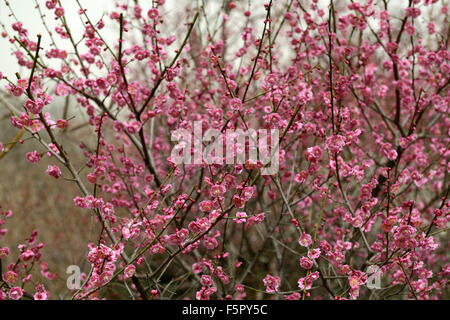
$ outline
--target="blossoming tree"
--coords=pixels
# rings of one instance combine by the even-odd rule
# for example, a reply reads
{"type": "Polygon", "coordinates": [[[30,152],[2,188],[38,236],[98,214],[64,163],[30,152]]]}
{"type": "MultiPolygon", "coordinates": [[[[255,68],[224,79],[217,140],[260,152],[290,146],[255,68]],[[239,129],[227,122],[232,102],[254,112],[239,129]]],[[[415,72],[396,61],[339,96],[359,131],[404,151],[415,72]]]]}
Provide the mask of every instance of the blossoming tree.
{"type": "MultiPolygon", "coordinates": [[[[47,32],[32,38],[29,25],[16,16],[7,1],[1,1],[2,9],[11,10],[10,21],[2,21],[2,50],[12,50],[17,62],[16,78],[0,75],[4,90],[0,102],[3,112],[8,112],[17,139],[0,145],[1,159],[14,147],[27,148],[27,141],[34,139],[41,145],[38,150],[29,149],[25,160],[32,164],[48,157],[52,163],[42,175],[60,185],[75,184],[79,191],[73,195],[73,205],[84,209],[102,229],[97,242],[91,243],[79,285],[70,290],[71,299],[125,298],[154,299],[350,299],[436,299],[448,297],[448,254],[450,119],[448,115],[450,67],[448,1],[427,0],[305,1],[176,1],[118,1],[114,10],[95,22],[79,0],[77,16],[84,24],[82,35],[72,32],[64,5],[71,0],[34,1],[47,32]],[[171,133],[179,129],[192,130],[195,121],[200,122],[202,131],[259,128],[279,130],[279,138],[273,151],[279,155],[279,170],[271,175],[262,174],[265,165],[258,161],[179,164],[173,161],[171,133]],[[77,150],[66,147],[61,137],[83,121],[91,129],[77,150]],[[71,113],[64,109],[63,96],[80,107],[71,113]],[[105,36],[112,34],[114,41],[107,41],[105,36]]],[[[0,245],[0,299],[49,299],[54,275],[43,262],[41,279],[30,275],[31,266],[42,263],[37,231],[15,250],[15,244],[0,245]]],[[[7,223],[12,211],[1,211],[0,237],[16,226],[7,223]]],[[[245,153],[249,143],[226,144],[236,153],[245,153]]]]}

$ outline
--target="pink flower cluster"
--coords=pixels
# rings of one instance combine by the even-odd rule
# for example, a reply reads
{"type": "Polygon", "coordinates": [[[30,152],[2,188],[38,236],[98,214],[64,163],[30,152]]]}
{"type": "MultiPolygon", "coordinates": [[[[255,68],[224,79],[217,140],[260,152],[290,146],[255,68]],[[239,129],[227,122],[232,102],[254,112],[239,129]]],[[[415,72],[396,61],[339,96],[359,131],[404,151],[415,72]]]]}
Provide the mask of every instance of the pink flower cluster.
{"type": "MultiPolygon", "coordinates": [[[[5,92],[0,101],[11,113],[12,130],[18,130],[18,144],[26,153],[25,160],[37,171],[45,161],[47,178],[64,190],[67,183],[74,183],[73,205],[92,216],[99,237],[89,244],[80,288],[71,292],[72,298],[206,299],[368,299],[375,296],[373,286],[398,285],[397,297],[404,299],[440,299],[445,295],[450,267],[448,262],[449,184],[449,85],[450,57],[446,2],[417,0],[396,4],[380,1],[335,1],[332,6],[318,0],[229,2],[220,14],[207,12],[195,2],[179,1],[176,15],[164,1],[136,2],[119,0],[113,10],[96,22],[82,6],[77,14],[83,23],[83,31],[75,36],[64,1],[35,1],[49,32],[36,38],[25,21],[11,21],[1,34],[2,47],[11,48],[21,74],[11,78],[0,63],[0,80],[5,92]],[[251,129],[279,133],[268,138],[271,147],[263,147],[260,139],[252,144],[251,129]],[[219,137],[206,138],[211,129],[226,134],[226,145],[212,150],[219,137]],[[197,151],[199,146],[212,152],[217,162],[209,163],[197,151]],[[176,153],[196,158],[195,164],[175,162],[176,153]],[[264,169],[277,159],[278,171],[269,176],[264,169]],[[118,31],[113,42],[106,42],[105,29],[118,31]],[[247,156],[254,147],[258,152],[258,160],[247,156]],[[174,138],[186,138],[181,151],[174,138]],[[369,276],[369,269],[375,265],[379,273],[369,276]],[[277,155],[263,162],[261,155],[277,155]],[[179,137],[181,130],[190,137],[179,137]]],[[[30,266],[40,264],[42,277],[51,280],[56,275],[41,258],[42,243],[38,243],[36,230],[15,252],[12,246],[0,247],[0,259],[4,260],[0,289],[0,299],[46,299],[56,295],[30,274],[30,266]]],[[[0,239],[9,231],[3,227],[11,213],[2,211],[0,218],[0,239]]],[[[0,142],[0,162],[16,143],[0,142]]],[[[376,296],[385,300],[392,297],[390,290],[379,290],[376,296]]]]}

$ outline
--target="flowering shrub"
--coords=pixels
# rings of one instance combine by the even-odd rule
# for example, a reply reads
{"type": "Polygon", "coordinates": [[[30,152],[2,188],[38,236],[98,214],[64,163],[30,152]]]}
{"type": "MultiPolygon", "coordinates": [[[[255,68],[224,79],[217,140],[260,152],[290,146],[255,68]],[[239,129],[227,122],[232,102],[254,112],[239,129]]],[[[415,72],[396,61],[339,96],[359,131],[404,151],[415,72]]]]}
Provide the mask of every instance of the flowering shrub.
{"type": "MultiPolygon", "coordinates": [[[[8,1],[2,1],[1,8],[11,10],[11,25],[2,25],[2,47],[11,47],[20,69],[15,79],[0,74],[5,92],[0,99],[17,133],[16,140],[0,144],[0,160],[20,141],[23,149],[32,138],[39,142],[40,150],[28,149],[25,160],[32,166],[46,156],[52,163],[42,176],[60,185],[75,183],[80,191],[73,195],[73,204],[93,216],[101,231],[96,242],[90,243],[79,287],[69,288],[72,299],[130,298],[151,299],[389,299],[448,299],[448,278],[450,271],[447,236],[449,215],[449,85],[450,65],[448,15],[448,1],[416,0],[397,2],[381,0],[353,1],[224,1],[224,6],[177,1],[178,17],[169,16],[175,3],[163,0],[141,2],[118,1],[114,10],[95,22],[78,0],[78,15],[83,23],[83,34],[71,32],[64,0],[34,1],[48,34],[31,37],[27,23],[15,15],[8,1]],[[272,175],[264,174],[264,163],[247,160],[243,163],[213,162],[175,163],[171,134],[180,129],[192,131],[195,122],[201,122],[201,131],[261,128],[280,131],[273,152],[279,156],[279,170],[272,175]],[[82,124],[90,128],[77,150],[66,147],[61,137],[82,124]],[[115,34],[113,43],[104,40],[108,32],[115,34]],[[79,108],[70,108],[63,98],[76,103],[79,108]]],[[[48,290],[56,276],[41,259],[42,244],[36,244],[37,230],[18,249],[17,261],[1,268],[0,299],[53,298],[48,290]],[[31,276],[31,267],[40,263],[42,280],[31,276]]],[[[235,154],[245,154],[251,143],[227,142],[235,154]]],[[[16,253],[12,245],[0,247],[0,268],[7,257],[16,253]]],[[[11,212],[2,210],[0,238],[6,234],[3,225],[11,212]]],[[[194,146],[184,145],[191,152],[194,146]]]]}

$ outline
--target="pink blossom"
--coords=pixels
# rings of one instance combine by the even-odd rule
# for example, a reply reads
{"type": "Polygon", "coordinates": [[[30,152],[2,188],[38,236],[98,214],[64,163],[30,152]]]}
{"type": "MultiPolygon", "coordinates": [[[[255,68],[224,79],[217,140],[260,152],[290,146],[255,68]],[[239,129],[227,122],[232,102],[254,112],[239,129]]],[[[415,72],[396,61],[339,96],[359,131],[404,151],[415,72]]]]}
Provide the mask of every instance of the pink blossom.
{"type": "Polygon", "coordinates": [[[211,212],[212,208],[213,208],[212,203],[211,201],[205,200],[199,203],[199,207],[202,212],[207,213],[211,212]]]}
{"type": "Polygon", "coordinates": [[[224,8],[207,8],[217,22],[207,20],[186,1],[177,1],[177,9],[184,14],[174,16],[164,0],[143,2],[121,1],[107,10],[103,19],[90,21],[91,14],[82,3],[75,13],[84,21],[78,35],[72,20],[63,18],[69,7],[65,1],[45,0],[37,8],[42,10],[43,35],[36,37],[36,27],[12,6],[0,1],[0,10],[11,11],[0,34],[1,47],[13,58],[0,67],[0,79],[6,92],[0,103],[11,113],[0,148],[3,199],[0,205],[0,236],[9,246],[0,248],[4,284],[0,291],[0,299],[20,299],[24,296],[38,300],[50,298],[50,291],[59,297],[56,266],[45,261],[53,248],[82,261],[83,243],[50,216],[45,218],[45,238],[29,225],[50,203],[56,215],[68,218],[74,230],[85,232],[89,241],[80,278],[83,287],[72,291],[79,300],[112,298],[236,299],[261,296],[244,288],[264,288],[266,295],[276,299],[330,299],[346,299],[395,298],[389,290],[370,290],[370,274],[359,270],[369,265],[380,266],[381,283],[399,287],[398,297],[437,300],[445,297],[450,268],[446,232],[450,218],[447,192],[450,152],[448,147],[449,121],[448,75],[450,71],[450,54],[446,44],[447,1],[415,0],[399,9],[382,1],[340,1],[329,18],[326,5],[318,1],[269,1],[227,1],[224,8]],[[118,29],[107,43],[101,31],[106,28],[118,29]],[[20,185],[19,196],[8,190],[15,182],[20,185]],[[23,212],[11,219],[10,205],[23,212]],[[291,279],[296,276],[298,288],[292,288],[291,279]],[[26,160],[15,159],[16,154],[25,154],[26,160]],[[287,293],[279,289],[285,279],[287,293]],[[66,169],[68,179],[58,179],[66,169]],[[190,268],[195,276],[182,275],[190,268]]]}
{"type": "Polygon", "coordinates": [[[42,100],[40,99],[32,100],[28,99],[25,103],[25,108],[31,113],[35,114],[39,114],[42,110],[44,106],[44,104],[42,100]]]}
{"type": "Polygon", "coordinates": [[[231,101],[230,106],[231,104],[231,109],[234,110],[239,110],[241,108],[242,104],[241,100],[238,98],[233,98],[231,101]]]}
{"type": "Polygon", "coordinates": [[[310,259],[306,257],[302,257],[300,260],[300,264],[302,268],[310,270],[313,265],[313,260],[310,259]]]}
{"type": "Polygon", "coordinates": [[[269,274],[267,274],[265,278],[264,277],[263,282],[266,287],[266,292],[273,293],[273,292],[277,292],[281,282],[280,278],[277,276],[273,276],[269,274]]]}
{"type": "Polygon", "coordinates": [[[20,255],[20,259],[24,261],[28,261],[32,259],[35,255],[35,253],[31,250],[29,249],[27,250],[20,255]]]}
{"type": "Polygon", "coordinates": [[[39,162],[40,158],[40,157],[37,152],[38,151],[31,151],[33,152],[28,152],[26,155],[27,160],[31,163],[35,163],[39,162]]]}
{"type": "Polygon", "coordinates": [[[136,271],[136,267],[132,264],[128,265],[124,270],[124,274],[125,278],[130,278],[134,275],[136,271]]]}
{"type": "Polygon", "coordinates": [[[304,233],[299,237],[298,242],[299,244],[304,247],[309,247],[312,243],[312,239],[310,235],[305,233],[304,233]]]}
{"type": "Polygon", "coordinates": [[[18,274],[16,272],[12,271],[9,271],[4,274],[3,273],[3,278],[6,283],[11,284],[15,284],[17,282],[18,278],[18,274]]]}
{"type": "Polygon", "coordinates": [[[343,148],[345,145],[345,139],[343,136],[339,135],[334,135],[328,138],[327,137],[326,143],[327,149],[332,153],[338,153],[342,152],[343,148]]]}
{"type": "Polygon", "coordinates": [[[55,9],[55,13],[56,17],[60,18],[61,17],[64,15],[64,8],[60,7],[59,7],[55,9]]]}
{"type": "Polygon", "coordinates": [[[19,287],[12,287],[9,292],[9,297],[13,300],[20,300],[22,297],[24,293],[24,291],[19,287]]]}
{"type": "Polygon", "coordinates": [[[49,294],[45,291],[43,292],[36,292],[34,296],[33,295],[34,300],[48,300],[49,298],[49,294]]]}
{"type": "Polygon", "coordinates": [[[201,280],[202,285],[207,287],[213,285],[213,281],[211,277],[207,275],[202,275],[201,280]]]}
{"type": "Polygon", "coordinates": [[[58,178],[61,176],[61,171],[58,166],[49,165],[47,170],[46,171],[47,174],[51,176],[52,176],[57,179],[58,178]]]}
{"type": "Polygon", "coordinates": [[[147,14],[150,19],[156,19],[158,17],[158,13],[159,14],[157,9],[155,8],[150,9],[147,13],[147,14]]]}
{"type": "Polygon", "coordinates": [[[213,185],[211,188],[211,192],[214,197],[218,197],[222,195],[226,191],[224,186],[222,185],[213,185]]]}
{"type": "Polygon", "coordinates": [[[10,252],[9,248],[7,247],[4,247],[0,248],[0,259],[2,259],[8,256],[10,252]]]}
{"type": "Polygon", "coordinates": [[[247,216],[246,212],[236,212],[236,217],[237,218],[233,219],[237,224],[245,223],[247,220],[247,216]]]}

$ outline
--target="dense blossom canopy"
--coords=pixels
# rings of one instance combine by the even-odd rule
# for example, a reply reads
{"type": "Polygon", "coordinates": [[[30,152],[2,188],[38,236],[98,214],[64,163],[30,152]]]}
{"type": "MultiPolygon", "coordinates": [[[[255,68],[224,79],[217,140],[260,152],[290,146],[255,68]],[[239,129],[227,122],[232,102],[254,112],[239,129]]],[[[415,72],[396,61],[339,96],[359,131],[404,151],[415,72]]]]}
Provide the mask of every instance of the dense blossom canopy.
{"type": "MultiPolygon", "coordinates": [[[[15,15],[7,1],[1,1],[2,10],[11,10],[10,21],[2,21],[2,50],[11,49],[18,63],[16,78],[0,74],[3,93],[0,97],[3,110],[8,112],[17,139],[0,144],[1,160],[20,140],[22,149],[33,139],[39,142],[39,148],[28,148],[25,160],[32,166],[48,157],[51,163],[42,176],[61,186],[76,184],[72,205],[83,209],[86,215],[94,216],[101,232],[96,242],[89,243],[80,285],[66,297],[77,299],[127,298],[152,299],[390,299],[448,299],[448,277],[450,273],[448,233],[449,207],[449,91],[450,69],[448,1],[427,0],[305,1],[176,1],[176,13],[171,1],[117,1],[116,8],[95,22],[78,0],[79,12],[75,14],[83,23],[83,34],[71,32],[65,0],[34,1],[47,32],[34,38],[29,31],[33,26],[15,15]],[[178,163],[173,159],[171,134],[180,128],[192,132],[195,123],[201,123],[201,135],[211,128],[223,133],[232,130],[266,129],[280,132],[274,149],[279,158],[279,168],[273,175],[263,174],[265,163],[250,161],[232,164],[225,162],[178,163]],[[88,129],[77,149],[66,147],[63,137],[85,121],[88,129]],[[64,97],[77,107],[64,106],[64,97]],[[107,41],[106,36],[112,34],[115,41],[107,41]]],[[[0,243],[0,299],[58,298],[51,287],[57,276],[43,259],[37,230],[20,245],[0,243]],[[33,265],[41,266],[39,275],[30,273],[33,265]]],[[[0,217],[0,239],[16,227],[7,221],[13,213],[4,207],[0,217]]],[[[240,143],[226,139],[234,152],[241,155],[249,149],[250,141],[240,143]]]]}

